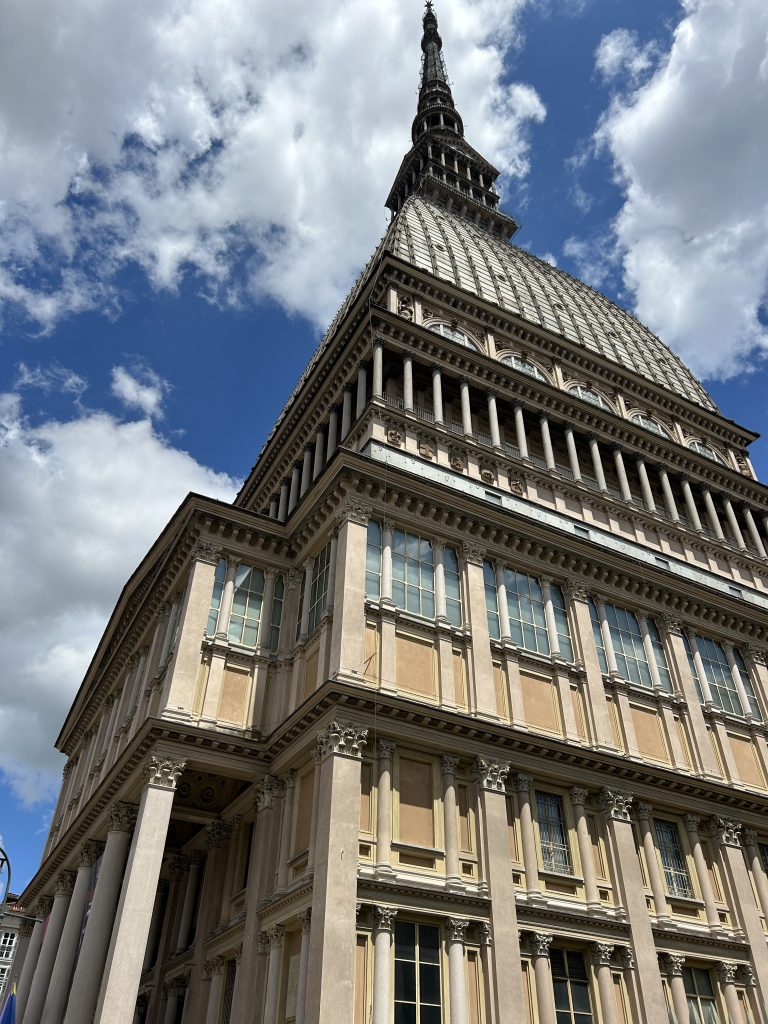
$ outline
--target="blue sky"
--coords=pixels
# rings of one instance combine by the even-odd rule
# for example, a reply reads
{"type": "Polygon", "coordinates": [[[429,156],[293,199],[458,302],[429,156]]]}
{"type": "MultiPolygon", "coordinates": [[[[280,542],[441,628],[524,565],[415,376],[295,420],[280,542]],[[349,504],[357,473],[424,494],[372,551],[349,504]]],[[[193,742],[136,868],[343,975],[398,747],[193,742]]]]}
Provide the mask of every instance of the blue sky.
{"type": "MultiPolygon", "coordinates": [[[[32,0],[0,14],[0,254],[0,559],[8,585],[0,599],[0,637],[7,653],[0,710],[0,834],[13,859],[17,888],[31,877],[39,857],[63,760],[52,743],[122,584],[171,512],[190,488],[231,497],[350,283],[386,227],[385,195],[409,140],[419,71],[420,0],[290,0],[277,8],[263,0],[138,0],[132,6],[32,0]]],[[[515,241],[587,280],[635,312],[692,364],[725,415],[766,434],[765,292],[768,275],[768,138],[768,8],[757,0],[436,0],[448,69],[469,141],[503,170],[504,205],[522,225],[515,241]]],[[[761,479],[768,476],[768,442],[759,440],[752,457],[761,479]]]]}

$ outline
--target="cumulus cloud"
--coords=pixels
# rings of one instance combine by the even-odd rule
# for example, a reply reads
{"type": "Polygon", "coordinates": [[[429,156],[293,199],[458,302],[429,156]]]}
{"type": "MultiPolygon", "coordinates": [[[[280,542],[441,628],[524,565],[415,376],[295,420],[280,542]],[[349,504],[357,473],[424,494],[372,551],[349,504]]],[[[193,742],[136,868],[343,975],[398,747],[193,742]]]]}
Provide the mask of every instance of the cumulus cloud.
{"type": "Polygon", "coordinates": [[[612,241],[610,237],[604,236],[594,240],[571,236],[564,241],[562,253],[576,264],[578,276],[594,288],[599,290],[604,287],[611,274],[614,265],[611,257],[612,241]]]}
{"type": "MultiPolygon", "coordinates": [[[[286,0],[138,0],[128,6],[112,2],[32,0],[5,7],[0,42],[0,97],[14,97],[0,108],[0,310],[30,320],[35,329],[50,330],[61,318],[89,308],[115,315],[123,299],[116,280],[126,265],[139,266],[156,289],[175,290],[186,276],[213,302],[235,304],[266,296],[324,325],[387,223],[382,204],[408,142],[419,68],[420,5],[370,0],[286,0]]],[[[454,90],[473,143],[512,178],[527,174],[528,128],[545,114],[535,90],[504,78],[504,53],[519,42],[518,14],[529,0],[443,0],[438,13],[454,90]]]]}
{"type": "Polygon", "coordinates": [[[120,590],[164,524],[189,490],[202,491],[231,501],[236,482],[203,466],[162,438],[147,419],[127,421],[97,411],[79,412],[67,421],[49,420],[33,427],[25,417],[22,398],[13,392],[0,395],[0,569],[5,584],[0,590],[0,647],[3,651],[3,699],[0,708],[0,776],[26,804],[49,798],[57,787],[62,761],[52,745],[120,590]]]}
{"type": "Polygon", "coordinates": [[[597,141],[611,155],[625,199],[615,225],[626,285],[632,290],[638,315],[661,335],[700,376],[726,378],[744,370],[768,347],[765,306],[768,277],[768,116],[768,7],[763,0],[686,0],[668,53],[647,83],[614,100],[599,126],[597,141]]]}
{"type": "Polygon", "coordinates": [[[170,384],[149,367],[145,365],[138,365],[131,371],[122,366],[113,367],[111,373],[111,391],[127,408],[138,410],[148,417],[162,418],[163,414],[162,402],[170,389],[170,384]]]}
{"type": "Polygon", "coordinates": [[[633,81],[638,80],[654,66],[658,53],[658,47],[654,40],[641,46],[637,32],[619,28],[602,37],[595,52],[595,66],[604,80],[613,80],[621,75],[627,76],[633,81]]]}

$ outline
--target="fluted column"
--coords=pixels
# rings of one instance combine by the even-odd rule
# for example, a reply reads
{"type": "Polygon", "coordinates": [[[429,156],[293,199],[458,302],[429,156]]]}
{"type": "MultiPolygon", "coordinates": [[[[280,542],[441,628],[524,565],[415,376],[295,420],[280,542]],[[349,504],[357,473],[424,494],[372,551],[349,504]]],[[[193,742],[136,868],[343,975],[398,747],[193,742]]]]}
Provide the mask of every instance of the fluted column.
{"type": "Polygon", "coordinates": [[[287,481],[283,481],[280,488],[279,496],[277,517],[280,522],[285,522],[287,516],[288,508],[289,484],[287,481]]]}
{"type": "Polygon", "coordinates": [[[334,407],[329,414],[327,433],[326,454],[326,461],[330,460],[336,451],[338,442],[338,428],[339,426],[337,409],[334,407]]]}
{"type": "Polygon", "coordinates": [[[347,435],[351,427],[352,417],[352,392],[350,387],[345,387],[342,402],[342,418],[340,439],[343,441],[347,435]]]}
{"type": "Polygon", "coordinates": [[[501,443],[496,394],[490,391],[487,396],[488,412],[491,440],[492,446],[497,449],[501,449],[501,443]]]}
{"type": "Polygon", "coordinates": [[[380,738],[378,745],[377,823],[376,854],[376,873],[391,873],[392,788],[391,784],[392,761],[395,748],[395,742],[380,738]]]}
{"type": "Polygon", "coordinates": [[[301,940],[296,1002],[296,1014],[294,1024],[304,1024],[306,1005],[307,981],[311,924],[311,909],[307,908],[298,915],[301,928],[301,940]]]}
{"type": "Polygon", "coordinates": [[[367,368],[362,364],[358,369],[357,378],[355,409],[355,419],[359,418],[364,410],[367,398],[367,368]]]}
{"type": "Polygon", "coordinates": [[[707,921],[710,927],[720,928],[721,924],[708,869],[702,847],[699,834],[700,818],[692,814],[686,814],[684,818],[684,823],[689,836],[695,868],[698,878],[699,886],[705,906],[707,921]]]}
{"type": "Polygon", "coordinates": [[[279,990],[280,970],[284,940],[284,926],[277,925],[268,930],[267,934],[269,939],[269,952],[264,1017],[264,1024],[277,1024],[279,990]]]}
{"type": "Polygon", "coordinates": [[[318,430],[316,434],[314,455],[312,473],[312,479],[315,480],[320,474],[324,465],[325,447],[325,435],[323,430],[318,430]]]}
{"type": "Polygon", "coordinates": [[[573,429],[569,424],[565,424],[564,431],[566,444],[571,472],[574,480],[578,482],[582,480],[577,450],[574,436],[573,429]]]}
{"type": "Polygon", "coordinates": [[[510,638],[509,612],[505,579],[505,567],[497,561],[494,565],[497,595],[498,610],[500,626],[500,634],[502,640],[510,638]]]}
{"type": "Polygon", "coordinates": [[[617,1014],[611,965],[611,960],[614,949],[613,945],[599,942],[595,942],[592,949],[593,964],[597,978],[600,1001],[601,1015],[600,1016],[601,1024],[619,1024],[617,1014]]]}
{"type": "Polygon", "coordinates": [[[532,956],[535,979],[536,996],[538,1015],[538,1024],[556,1024],[556,1016],[550,958],[550,948],[554,937],[550,934],[535,931],[531,936],[532,956]]]}
{"type": "Polygon", "coordinates": [[[65,925],[76,874],[68,871],[61,874],[56,885],[55,894],[33,980],[24,1018],[27,1024],[39,1024],[41,1019],[59,950],[60,941],[65,925]]]}
{"type": "Polygon", "coordinates": [[[532,783],[532,776],[520,773],[514,777],[515,786],[518,794],[518,804],[524,867],[526,882],[526,889],[529,894],[539,894],[540,890],[536,842],[533,821],[530,792],[532,783]]]}
{"type": "Polygon", "coordinates": [[[554,611],[551,588],[552,584],[551,578],[543,576],[538,579],[541,586],[544,608],[547,633],[551,655],[557,657],[561,657],[561,651],[554,611]]]}
{"type": "Polygon", "coordinates": [[[639,611],[634,613],[639,625],[642,640],[644,653],[646,658],[653,687],[657,690],[662,690],[663,688],[656,659],[656,655],[648,625],[648,618],[645,612],[639,611]]]}
{"type": "Polygon", "coordinates": [[[632,495],[627,475],[622,452],[617,446],[613,448],[614,461],[621,492],[623,499],[628,502],[632,502],[632,495]]]}
{"type": "Polygon", "coordinates": [[[645,859],[648,879],[652,892],[656,918],[665,919],[670,916],[668,903],[657,856],[656,847],[651,825],[652,806],[644,802],[638,802],[636,812],[645,859]]]}
{"type": "Polygon", "coordinates": [[[414,408],[413,373],[413,360],[410,353],[404,353],[403,358],[403,398],[404,410],[408,412],[413,412],[414,408]]]}
{"type": "Polygon", "coordinates": [[[206,1011],[205,1024],[218,1024],[223,980],[222,973],[226,962],[224,957],[220,955],[205,961],[203,965],[204,977],[210,980],[206,1011]]]}
{"type": "Polygon", "coordinates": [[[719,540],[725,539],[723,530],[710,490],[706,487],[702,492],[709,522],[712,531],[719,540]]]}
{"type": "Polygon", "coordinates": [[[556,470],[556,463],[552,444],[549,421],[546,415],[541,415],[539,419],[542,443],[547,470],[556,470]]]}
{"type": "Polygon", "coordinates": [[[668,513],[673,522],[679,522],[679,514],[670,482],[668,474],[665,468],[659,467],[659,475],[666,507],[668,513]]]}
{"type": "Polygon", "coordinates": [[[374,906],[374,966],[373,989],[372,1024],[389,1024],[391,1016],[391,954],[394,920],[397,914],[397,909],[390,907],[374,906]]]}
{"type": "Polygon", "coordinates": [[[734,644],[730,641],[723,641],[721,645],[725,653],[733,681],[741,704],[744,717],[749,720],[753,718],[752,706],[750,702],[742,676],[734,655],[734,644]]]}
{"type": "Polygon", "coordinates": [[[703,527],[688,478],[682,477],[681,484],[688,518],[697,532],[703,532],[703,527]]]}
{"type": "Polygon", "coordinates": [[[289,516],[295,508],[298,501],[301,476],[301,471],[298,465],[294,464],[292,468],[287,512],[289,516]]]}
{"type": "Polygon", "coordinates": [[[283,777],[285,788],[283,802],[277,882],[277,891],[284,891],[287,886],[293,822],[293,814],[295,798],[295,789],[297,774],[295,770],[288,770],[283,777]]]}
{"type": "Polygon", "coordinates": [[[110,824],[98,877],[76,966],[64,1020],[65,1024],[81,1024],[92,1021],[97,1002],[120,890],[120,886],[130,843],[130,836],[134,818],[133,807],[119,802],[110,810],[110,824]]]}
{"type": "Polygon", "coordinates": [[[467,1024],[468,1013],[464,953],[464,940],[468,921],[456,918],[447,918],[446,922],[450,1003],[450,1024],[467,1024]]]}
{"type": "Polygon", "coordinates": [[[460,759],[444,754],[441,759],[441,768],[443,784],[443,798],[446,880],[447,885],[459,885],[461,881],[460,873],[456,789],[455,775],[460,759]]]}
{"type": "Polygon", "coordinates": [[[757,840],[756,832],[751,827],[743,830],[744,845],[760,907],[764,919],[768,925],[768,883],[757,840]]]}
{"type": "Polygon", "coordinates": [[[584,884],[586,902],[589,906],[598,907],[600,903],[591,837],[589,831],[585,807],[588,794],[587,790],[581,787],[572,787],[569,792],[574,812],[576,827],[577,840],[584,884]]]}
{"type": "Polygon", "coordinates": [[[67,998],[72,978],[72,974],[93,867],[102,849],[102,845],[88,840],[81,848],[80,865],[77,872],[61,936],[41,1019],[43,1024],[60,1024],[65,1011],[67,998]]]}
{"type": "Polygon", "coordinates": [[[746,543],[730,499],[724,495],[722,500],[728,522],[737,547],[741,550],[746,550],[746,543]]]}
{"type": "Polygon", "coordinates": [[[590,435],[589,440],[590,451],[596,480],[600,491],[607,492],[607,485],[598,441],[596,437],[590,435]]]}
{"type": "Polygon", "coordinates": [[[30,929],[28,942],[17,986],[16,1017],[19,1024],[23,1018],[41,947],[44,919],[50,911],[53,900],[49,897],[43,897],[37,904],[34,911],[38,918],[34,922],[22,921],[21,928],[22,937],[25,937],[25,929],[30,929]]]}
{"type": "Polygon", "coordinates": [[[640,482],[642,497],[647,510],[652,512],[656,512],[656,506],[651,487],[646,465],[643,459],[639,457],[636,460],[636,465],[640,482]]]}
{"type": "Polygon", "coordinates": [[[469,390],[469,385],[467,380],[462,378],[460,382],[460,393],[462,424],[462,428],[465,436],[471,437],[473,435],[471,415],[471,410],[469,390]]]}
{"type": "Polygon", "coordinates": [[[516,436],[517,446],[522,460],[529,460],[529,454],[525,424],[524,414],[522,406],[517,402],[514,407],[514,413],[516,436]]]}
{"type": "Polygon", "coordinates": [[[762,558],[766,558],[767,554],[765,546],[761,537],[751,509],[746,504],[743,508],[743,515],[752,541],[758,553],[762,558]]]}
{"type": "Polygon", "coordinates": [[[302,498],[309,488],[312,478],[313,450],[308,446],[304,451],[301,473],[300,492],[302,498]]]}
{"type": "Polygon", "coordinates": [[[444,425],[441,371],[436,365],[432,369],[433,404],[434,422],[439,425],[444,425]]]}
{"type": "Polygon", "coordinates": [[[372,392],[372,397],[380,400],[383,396],[383,344],[381,340],[377,338],[374,342],[373,347],[373,369],[372,392]]]}
{"type": "Polygon", "coordinates": [[[682,972],[685,964],[685,957],[680,954],[664,954],[660,959],[669,980],[669,985],[671,993],[674,1012],[678,1021],[687,1023],[690,1018],[682,972]]]}

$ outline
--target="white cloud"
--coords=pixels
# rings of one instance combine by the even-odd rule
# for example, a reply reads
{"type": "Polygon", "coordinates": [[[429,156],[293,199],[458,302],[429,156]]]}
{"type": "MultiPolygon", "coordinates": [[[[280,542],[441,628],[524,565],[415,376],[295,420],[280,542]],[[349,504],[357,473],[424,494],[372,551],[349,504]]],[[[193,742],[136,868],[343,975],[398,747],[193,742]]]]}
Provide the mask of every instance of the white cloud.
{"type": "Polygon", "coordinates": [[[615,224],[626,284],[634,294],[636,311],[700,376],[725,378],[750,367],[752,360],[768,347],[768,331],[759,318],[768,282],[768,105],[768,5],[762,0],[683,0],[683,17],[675,31],[670,51],[648,83],[612,103],[599,128],[597,139],[611,153],[625,200],[615,224]]]}
{"type": "Polygon", "coordinates": [[[48,421],[33,427],[25,418],[21,398],[16,394],[0,394],[0,571],[5,584],[0,590],[0,647],[3,651],[3,697],[0,707],[0,775],[23,802],[31,803],[51,796],[58,782],[63,759],[53,750],[54,741],[121,588],[186,493],[193,489],[231,500],[236,482],[197,463],[190,455],[169,445],[153,428],[149,420],[125,422],[101,412],[81,412],[70,421],[48,421]]]}
{"type": "Polygon", "coordinates": [[[608,237],[600,237],[593,240],[571,236],[564,241],[563,252],[565,256],[574,261],[579,277],[592,287],[599,290],[604,287],[613,269],[612,254],[612,240],[608,237]]]}
{"type": "MultiPolygon", "coordinates": [[[[235,303],[266,295],[324,325],[387,223],[383,201],[408,143],[419,69],[420,7],[389,0],[286,0],[139,0],[127,6],[116,2],[29,0],[6,9],[0,43],[0,95],[14,98],[0,109],[0,307],[24,314],[45,331],[68,314],[95,308],[114,316],[120,303],[115,274],[128,264],[139,265],[157,289],[176,289],[186,275],[213,301],[235,303]]],[[[510,176],[527,174],[527,129],[544,116],[544,107],[530,86],[504,82],[504,51],[518,44],[518,14],[529,0],[443,0],[438,13],[454,90],[471,142],[510,176]]]]}
{"type": "Polygon", "coordinates": [[[162,404],[165,396],[170,389],[170,384],[150,368],[144,365],[138,365],[131,371],[122,366],[113,367],[111,373],[111,392],[129,409],[138,410],[147,416],[162,418],[163,414],[162,404]]]}
{"type": "Polygon", "coordinates": [[[620,76],[626,76],[633,81],[637,81],[653,67],[658,55],[658,47],[654,40],[641,46],[637,33],[623,28],[618,28],[602,37],[595,52],[595,65],[604,80],[613,80],[620,76]]]}
{"type": "Polygon", "coordinates": [[[66,394],[72,394],[79,399],[88,386],[87,380],[72,370],[55,362],[46,367],[40,366],[31,367],[22,361],[18,364],[14,385],[15,390],[26,388],[38,389],[47,394],[58,392],[66,394]]]}

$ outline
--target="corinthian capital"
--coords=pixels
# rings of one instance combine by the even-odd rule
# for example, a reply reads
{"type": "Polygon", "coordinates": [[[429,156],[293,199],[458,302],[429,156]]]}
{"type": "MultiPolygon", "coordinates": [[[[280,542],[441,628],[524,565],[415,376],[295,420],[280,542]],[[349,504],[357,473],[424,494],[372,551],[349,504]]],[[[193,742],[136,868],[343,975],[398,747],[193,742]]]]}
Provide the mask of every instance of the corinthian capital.
{"type": "Polygon", "coordinates": [[[362,746],[366,743],[368,730],[352,722],[336,719],[321,731],[318,737],[318,743],[321,748],[323,757],[335,754],[358,758],[362,757],[362,746]]]}
{"type": "Polygon", "coordinates": [[[185,761],[153,754],[150,755],[144,768],[144,773],[147,784],[154,786],[171,789],[175,789],[178,781],[186,765],[185,761]]]}
{"type": "Polygon", "coordinates": [[[505,793],[506,781],[511,766],[509,761],[498,759],[490,759],[478,757],[474,765],[474,773],[481,788],[492,792],[505,793]]]}

